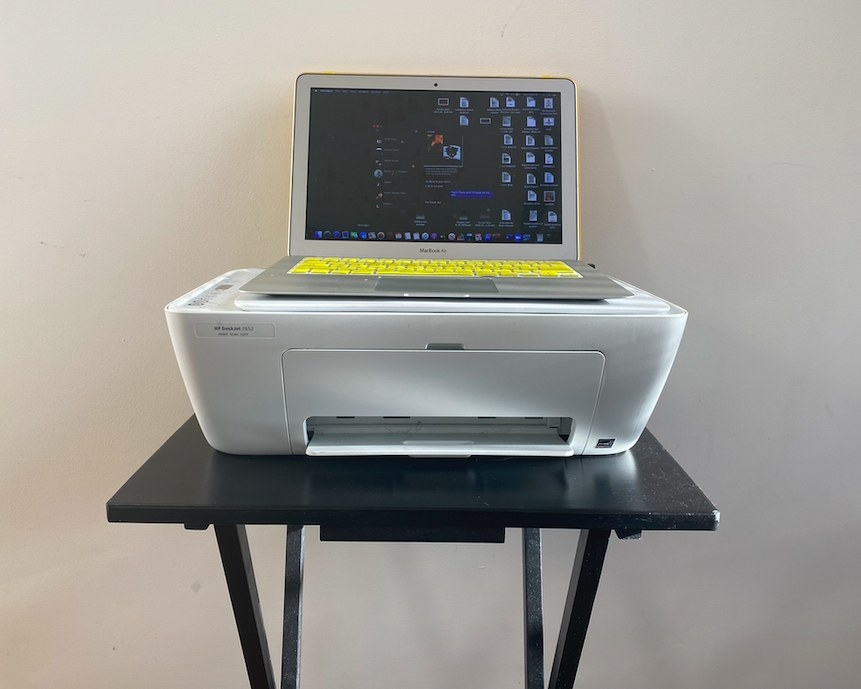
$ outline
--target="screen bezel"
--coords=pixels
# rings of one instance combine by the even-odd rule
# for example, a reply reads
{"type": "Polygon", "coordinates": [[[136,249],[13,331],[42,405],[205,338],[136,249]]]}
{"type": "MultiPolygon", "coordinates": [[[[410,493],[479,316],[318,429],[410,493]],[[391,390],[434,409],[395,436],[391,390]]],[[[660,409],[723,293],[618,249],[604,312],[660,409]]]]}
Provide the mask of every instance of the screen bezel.
{"type": "Polygon", "coordinates": [[[431,255],[443,258],[507,258],[580,260],[580,244],[577,89],[573,81],[563,78],[457,77],[429,76],[393,76],[303,73],[296,80],[293,135],[293,149],[288,236],[289,255],[294,256],[309,256],[314,255],[401,258],[427,257],[431,255]],[[560,94],[561,140],[561,177],[564,188],[561,205],[562,216],[562,242],[558,244],[498,244],[453,242],[442,244],[385,241],[347,242],[309,239],[305,237],[308,170],[311,89],[326,88],[386,89],[460,91],[556,92],[560,94]],[[423,247],[434,251],[419,251],[423,247]]]}

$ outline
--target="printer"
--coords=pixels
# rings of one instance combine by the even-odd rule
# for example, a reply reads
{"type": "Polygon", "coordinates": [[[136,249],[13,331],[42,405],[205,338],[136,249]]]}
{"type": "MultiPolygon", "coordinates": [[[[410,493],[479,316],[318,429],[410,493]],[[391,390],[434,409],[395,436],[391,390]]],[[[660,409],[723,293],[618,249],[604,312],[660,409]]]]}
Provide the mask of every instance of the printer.
{"type": "Polygon", "coordinates": [[[632,296],[591,301],[388,299],[290,297],[240,292],[240,287],[262,271],[242,269],[223,274],[165,306],[167,322],[183,380],[204,435],[213,448],[231,454],[394,455],[426,457],[603,455],[624,452],[637,441],[655,406],[670,371],[683,334],[687,313],[681,308],[623,282],[632,296]]]}

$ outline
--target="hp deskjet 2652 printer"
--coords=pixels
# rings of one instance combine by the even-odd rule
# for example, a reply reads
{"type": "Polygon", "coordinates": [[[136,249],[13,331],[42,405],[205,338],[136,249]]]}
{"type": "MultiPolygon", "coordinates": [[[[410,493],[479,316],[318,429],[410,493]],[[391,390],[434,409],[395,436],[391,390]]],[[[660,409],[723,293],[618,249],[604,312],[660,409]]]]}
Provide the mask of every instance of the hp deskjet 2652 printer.
{"type": "Polygon", "coordinates": [[[238,288],[262,271],[238,270],[212,280],[166,306],[166,317],[181,372],[204,435],[215,449],[234,454],[392,455],[429,456],[614,454],[626,450],[637,441],[659,397],[679,346],[687,316],[684,310],[627,284],[632,296],[594,301],[464,300],[301,298],[241,293],[238,288]]]}

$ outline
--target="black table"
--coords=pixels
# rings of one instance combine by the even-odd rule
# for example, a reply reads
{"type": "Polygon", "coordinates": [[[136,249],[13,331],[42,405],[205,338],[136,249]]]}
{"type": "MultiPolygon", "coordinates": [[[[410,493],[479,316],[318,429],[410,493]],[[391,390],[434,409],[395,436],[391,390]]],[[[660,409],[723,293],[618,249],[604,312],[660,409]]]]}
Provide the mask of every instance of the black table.
{"type": "Polygon", "coordinates": [[[273,689],[276,685],[262,620],[245,528],[249,524],[287,525],[282,688],[298,688],[304,532],[304,525],[320,525],[320,540],[503,542],[506,527],[523,529],[525,675],[527,689],[544,688],[541,562],[541,528],[581,529],[549,684],[554,689],[573,685],[611,532],[622,538],[636,538],[645,530],[715,530],[720,513],[648,430],[632,450],[617,455],[567,458],[487,458],[440,460],[381,457],[310,458],[303,456],[231,456],[211,449],[193,416],[146,462],[106,504],[110,522],[175,523],[196,530],[214,526],[252,689],[273,689]]]}

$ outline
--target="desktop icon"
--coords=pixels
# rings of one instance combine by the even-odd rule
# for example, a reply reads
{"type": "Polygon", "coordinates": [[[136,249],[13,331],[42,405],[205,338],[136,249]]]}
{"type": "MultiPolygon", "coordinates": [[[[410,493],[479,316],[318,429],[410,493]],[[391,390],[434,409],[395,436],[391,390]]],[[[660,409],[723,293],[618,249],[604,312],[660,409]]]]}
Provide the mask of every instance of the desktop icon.
{"type": "Polygon", "coordinates": [[[460,161],[462,156],[461,147],[457,145],[445,145],[442,150],[442,157],[449,160],[453,160],[460,161]]]}

